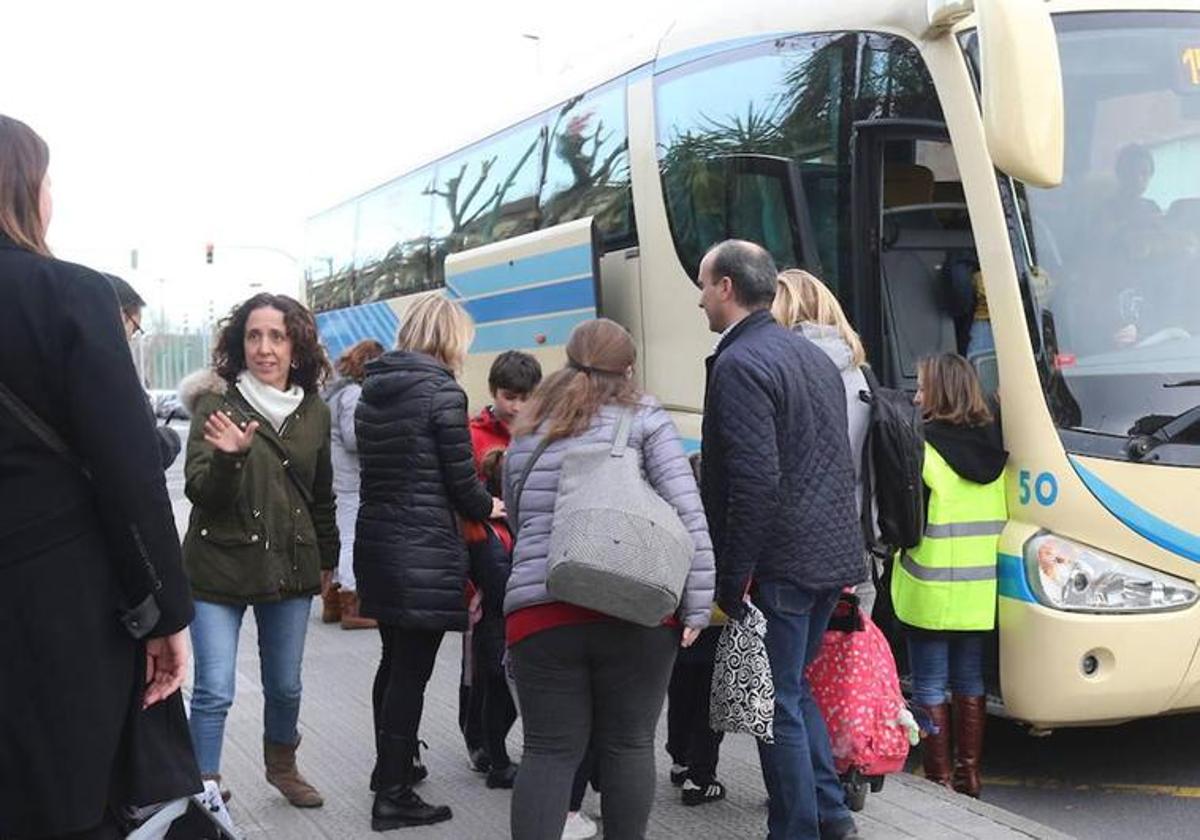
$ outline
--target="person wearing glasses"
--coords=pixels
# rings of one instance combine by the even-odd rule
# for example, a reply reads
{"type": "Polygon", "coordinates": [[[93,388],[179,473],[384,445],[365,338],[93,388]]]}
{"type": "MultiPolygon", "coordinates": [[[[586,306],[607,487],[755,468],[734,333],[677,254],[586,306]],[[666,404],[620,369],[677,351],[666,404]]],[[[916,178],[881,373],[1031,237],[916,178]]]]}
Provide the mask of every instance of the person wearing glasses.
{"type": "MultiPolygon", "coordinates": [[[[145,332],[141,325],[146,302],[130,284],[122,278],[111,274],[103,274],[116,294],[126,337],[129,342],[145,332]]],[[[170,468],[178,456],[182,448],[181,438],[175,430],[166,425],[160,426],[155,425],[155,429],[161,462],[164,471],[170,468]]],[[[147,399],[147,405],[153,422],[155,422],[153,407],[147,399]]]]}

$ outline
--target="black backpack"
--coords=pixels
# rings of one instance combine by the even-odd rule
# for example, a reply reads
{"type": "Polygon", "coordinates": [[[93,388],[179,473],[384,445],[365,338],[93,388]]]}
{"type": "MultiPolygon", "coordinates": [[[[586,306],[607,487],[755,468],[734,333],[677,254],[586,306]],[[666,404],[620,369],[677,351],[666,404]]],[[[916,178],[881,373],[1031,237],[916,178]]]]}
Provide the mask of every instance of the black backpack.
{"type": "Polygon", "coordinates": [[[924,432],[920,410],[907,392],[881,386],[869,367],[862,368],[869,389],[861,392],[859,397],[871,407],[868,433],[862,455],[862,525],[866,543],[876,555],[889,556],[894,550],[914,547],[920,542],[925,523],[923,478],[924,432]],[[871,520],[873,498],[877,507],[879,536],[877,540],[871,520]]]}

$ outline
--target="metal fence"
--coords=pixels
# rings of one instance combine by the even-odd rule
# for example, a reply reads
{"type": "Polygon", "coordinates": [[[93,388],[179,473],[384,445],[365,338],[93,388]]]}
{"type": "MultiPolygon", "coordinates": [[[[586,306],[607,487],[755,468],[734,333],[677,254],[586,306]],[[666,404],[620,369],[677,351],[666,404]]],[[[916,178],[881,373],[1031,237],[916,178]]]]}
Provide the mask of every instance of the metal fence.
{"type": "Polygon", "coordinates": [[[141,381],[146,389],[162,389],[173,390],[186,375],[211,363],[212,336],[207,332],[198,330],[194,332],[149,334],[135,339],[131,348],[141,381]]]}

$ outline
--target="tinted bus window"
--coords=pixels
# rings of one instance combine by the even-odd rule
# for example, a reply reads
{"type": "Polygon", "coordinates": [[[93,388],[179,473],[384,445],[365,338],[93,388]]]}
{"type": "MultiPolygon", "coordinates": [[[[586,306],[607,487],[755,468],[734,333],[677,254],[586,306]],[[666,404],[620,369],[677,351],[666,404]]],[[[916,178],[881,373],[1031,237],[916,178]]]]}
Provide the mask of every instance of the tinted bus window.
{"type": "Polygon", "coordinates": [[[385,299],[429,288],[429,252],[428,235],[431,200],[429,193],[432,173],[427,168],[388,183],[359,199],[358,226],[355,250],[356,279],[353,285],[353,304],[385,299]]]}
{"type": "Polygon", "coordinates": [[[542,228],[591,215],[595,216],[597,228],[604,241],[611,246],[630,240],[633,227],[627,136],[625,84],[623,80],[598,90],[572,99],[549,115],[550,139],[545,170],[545,182],[541,192],[542,228]]]}
{"type": "Polygon", "coordinates": [[[543,120],[537,117],[439,162],[431,192],[433,203],[432,235],[437,286],[442,282],[442,264],[446,255],[533,231],[539,227],[538,191],[545,139],[543,120]]]}
{"type": "Polygon", "coordinates": [[[670,225],[681,262],[693,279],[704,251],[718,240],[732,236],[764,242],[782,268],[801,265],[800,243],[778,233],[791,225],[779,216],[790,211],[782,202],[768,200],[763,190],[730,189],[728,161],[753,156],[788,158],[796,163],[807,192],[835,204],[810,216],[822,226],[816,241],[826,279],[835,285],[838,273],[839,177],[846,160],[840,139],[842,78],[847,49],[853,57],[854,36],[826,35],[783,39],[694,62],[659,75],[656,93],[659,156],[670,225]]]}
{"type": "Polygon", "coordinates": [[[855,120],[907,117],[941,120],[941,112],[923,62],[913,44],[893,36],[868,33],[800,36],[772,41],[693,62],[658,75],[656,86],[658,152],[669,221],[680,261],[693,278],[705,249],[729,236],[754,239],[768,246],[781,268],[801,265],[804,252],[817,254],[824,280],[836,289],[845,274],[849,248],[850,143],[855,120]],[[800,244],[782,233],[789,227],[779,215],[798,211],[734,183],[730,178],[752,158],[776,158],[792,162],[793,168],[779,170],[798,177],[807,211],[807,225],[793,225],[815,241],[800,244]]]}
{"type": "Polygon", "coordinates": [[[353,280],[353,253],[358,203],[351,201],[338,206],[309,220],[306,229],[306,274],[308,281],[308,301],[315,312],[350,305],[353,280]]]}

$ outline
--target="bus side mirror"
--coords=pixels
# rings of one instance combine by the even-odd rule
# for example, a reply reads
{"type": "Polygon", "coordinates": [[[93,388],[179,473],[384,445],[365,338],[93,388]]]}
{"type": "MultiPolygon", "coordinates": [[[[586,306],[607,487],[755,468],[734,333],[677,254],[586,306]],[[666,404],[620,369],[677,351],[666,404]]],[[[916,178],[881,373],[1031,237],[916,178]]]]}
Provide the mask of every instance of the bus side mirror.
{"type": "Polygon", "coordinates": [[[982,111],[987,145],[995,166],[1013,178],[1033,186],[1047,188],[1059,185],[1062,181],[1064,148],[1064,109],[1061,71],[1056,34],[1044,0],[975,0],[978,23],[982,85],[982,111]]]}

